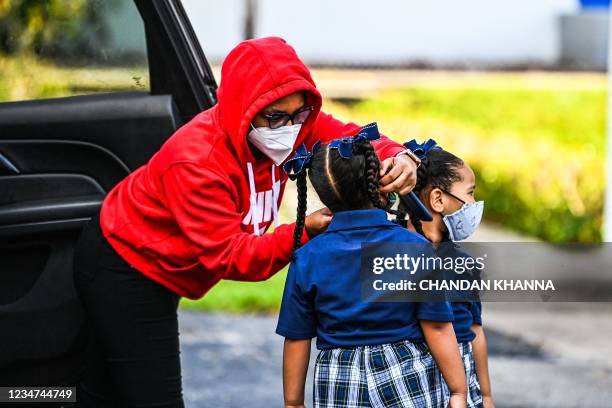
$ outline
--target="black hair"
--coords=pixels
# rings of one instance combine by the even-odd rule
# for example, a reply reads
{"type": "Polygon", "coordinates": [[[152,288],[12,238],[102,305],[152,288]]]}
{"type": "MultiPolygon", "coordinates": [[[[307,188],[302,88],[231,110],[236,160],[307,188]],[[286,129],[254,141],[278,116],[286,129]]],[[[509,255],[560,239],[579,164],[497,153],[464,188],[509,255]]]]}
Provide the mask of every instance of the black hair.
{"type": "MultiPolygon", "coordinates": [[[[429,149],[421,160],[421,164],[417,170],[417,182],[413,191],[419,198],[424,199],[422,194],[429,188],[439,188],[447,191],[451,191],[452,185],[456,182],[461,181],[461,176],[458,171],[464,164],[463,160],[451,153],[437,146],[429,149]]],[[[418,215],[400,201],[398,211],[408,213],[411,222],[417,232],[425,237],[422,229],[421,220],[418,215]]]]}
{"type": "MultiPolygon", "coordinates": [[[[379,193],[379,179],[380,161],[371,143],[365,139],[352,143],[352,153],[350,158],[342,158],[336,149],[330,149],[328,144],[322,146],[315,151],[311,160],[308,172],[309,179],[322,202],[333,212],[363,209],[373,206],[399,216],[404,215],[391,209],[381,201],[379,193]]],[[[296,225],[294,234],[293,251],[297,250],[300,246],[305,220],[307,199],[306,168],[297,177],[298,201],[296,225]]]]}

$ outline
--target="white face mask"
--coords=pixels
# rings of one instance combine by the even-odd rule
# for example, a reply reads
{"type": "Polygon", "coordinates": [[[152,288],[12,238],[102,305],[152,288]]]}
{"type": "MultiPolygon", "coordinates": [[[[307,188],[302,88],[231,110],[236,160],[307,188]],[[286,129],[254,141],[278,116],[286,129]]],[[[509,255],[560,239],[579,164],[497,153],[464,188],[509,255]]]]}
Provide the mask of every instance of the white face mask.
{"type": "Polygon", "coordinates": [[[260,127],[256,128],[251,124],[252,128],[247,137],[249,141],[268,157],[278,166],[283,163],[286,158],[292,153],[296,141],[302,125],[298,124],[272,129],[268,127],[260,127]]]}
{"type": "Polygon", "coordinates": [[[444,216],[443,221],[447,228],[449,233],[449,238],[453,241],[461,241],[468,238],[477,228],[481,222],[484,206],[484,201],[479,201],[477,202],[472,202],[464,203],[460,209],[453,213],[444,216]]]}

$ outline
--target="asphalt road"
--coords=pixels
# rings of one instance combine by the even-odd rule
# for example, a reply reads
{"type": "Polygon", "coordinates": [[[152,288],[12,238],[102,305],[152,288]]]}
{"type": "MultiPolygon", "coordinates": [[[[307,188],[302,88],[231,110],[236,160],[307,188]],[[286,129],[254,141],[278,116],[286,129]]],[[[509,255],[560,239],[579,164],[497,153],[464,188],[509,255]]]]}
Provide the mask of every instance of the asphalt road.
{"type": "MultiPolygon", "coordinates": [[[[484,323],[488,330],[491,373],[496,407],[612,408],[612,304],[564,303],[503,304],[490,303],[484,305],[484,323]]],[[[219,314],[204,314],[181,312],[180,323],[185,402],[188,407],[203,407],[226,408],[234,407],[269,408],[282,406],[281,362],[282,358],[282,338],[274,334],[276,320],[275,316],[234,316],[219,314]]],[[[310,370],[307,391],[309,398],[312,391],[310,370]]]]}

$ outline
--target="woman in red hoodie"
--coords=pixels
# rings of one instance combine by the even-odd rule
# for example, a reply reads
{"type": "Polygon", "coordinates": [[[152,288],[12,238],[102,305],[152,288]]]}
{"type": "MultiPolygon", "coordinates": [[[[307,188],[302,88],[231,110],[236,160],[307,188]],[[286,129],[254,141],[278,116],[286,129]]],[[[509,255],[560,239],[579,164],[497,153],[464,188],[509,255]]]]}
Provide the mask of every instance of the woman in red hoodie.
{"type": "MultiPolygon", "coordinates": [[[[288,44],[280,38],[265,38],[242,42],[228,55],[223,65],[217,105],[201,113],[177,131],[147,163],[129,175],[109,192],[104,201],[99,216],[95,216],[82,233],[74,257],[75,284],[92,326],[94,349],[78,393],[81,406],[183,407],[182,397],[177,315],[179,297],[200,298],[221,279],[252,281],[265,280],[287,265],[291,255],[294,224],[278,225],[278,208],[288,178],[278,167],[303,141],[310,150],[314,143],[356,133],[361,128],[354,124],[345,124],[320,111],[321,97],[307,68],[288,44]],[[273,222],[274,232],[263,234],[273,222]]],[[[415,184],[416,163],[403,146],[384,137],[374,145],[383,162],[382,192],[408,193],[415,184]]],[[[325,209],[306,216],[303,243],[326,228],[331,216],[325,209]]]]}

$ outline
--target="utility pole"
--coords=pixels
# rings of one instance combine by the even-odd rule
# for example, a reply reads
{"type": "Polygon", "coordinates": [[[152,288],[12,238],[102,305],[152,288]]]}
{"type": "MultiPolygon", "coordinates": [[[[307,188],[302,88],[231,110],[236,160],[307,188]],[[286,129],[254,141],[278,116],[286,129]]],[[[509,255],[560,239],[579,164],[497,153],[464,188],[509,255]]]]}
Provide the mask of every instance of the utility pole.
{"type": "Polygon", "coordinates": [[[603,230],[603,237],[605,242],[612,242],[612,70],[612,30],[610,26],[612,21],[612,6],[608,12],[608,65],[607,69],[608,75],[608,99],[607,132],[606,155],[606,161],[605,165],[606,171],[605,194],[603,230]]]}
{"type": "Polygon", "coordinates": [[[245,9],[244,32],[244,39],[251,39],[255,37],[255,23],[257,8],[256,0],[245,0],[245,9]]]}

